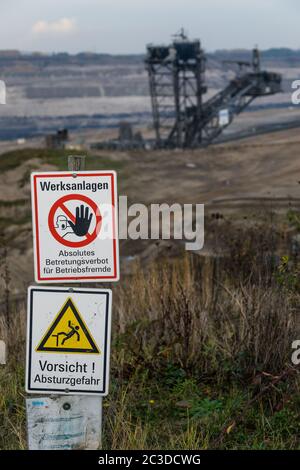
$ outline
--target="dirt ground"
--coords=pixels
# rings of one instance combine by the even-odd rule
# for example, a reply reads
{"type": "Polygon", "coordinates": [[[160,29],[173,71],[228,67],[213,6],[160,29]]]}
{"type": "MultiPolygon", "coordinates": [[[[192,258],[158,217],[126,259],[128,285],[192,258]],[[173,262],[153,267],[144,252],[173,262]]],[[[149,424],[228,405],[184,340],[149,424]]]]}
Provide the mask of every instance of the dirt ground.
{"type": "MultiPolygon", "coordinates": [[[[93,169],[101,169],[101,162],[105,161],[106,169],[110,166],[118,171],[119,195],[127,195],[129,203],[144,203],[148,205],[152,203],[204,203],[206,215],[217,212],[242,219],[246,212],[254,213],[265,209],[285,213],[291,207],[300,207],[299,147],[300,143],[299,128],[260,136],[225,144],[213,145],[208,148],[190,151],[175,150],[169,151],[138,151],[124,152],[102,151],[90,151],[93,169]]],[[[27,286],[33,279],[33,266],[32,239],[30,215],[30,193],[29,176],[31,170],[54,170],[55,166],[33,157],[15,168],[1,172],[0,179],[0,210],[1,230],[5,236],[7,247],[7,260],[10,276],[10,290],[14,296],[24,296],[27,286]]],[[[127,272],[132,259],[138,256],[144,261],[160,256],[167,249],[172,253],[178,251],[178,245],[165,241],[159,243],[148,241],[122,241],[120,250],[123,271],[127,272]]],[[[2,152],[13,147],[2,144],[2,152]]],[[[32,147],[37,147],[42,142],[34,141],[32,147]]]]}
{"type": "MultiPolygon", "coordinates": [[[[299,172],[299,150],[300,138],[299,129],[293,129],[249,138],[232,143],[213,145],[205,149],[193,150],[173,150],[169,151],[112,153],[105,152],[105,156],[116,162],[122,162],[125,178],[120,180],[120,194],[127,194],[131,202],[151,203],[156,202],[203,203],[209,208],[221,206],[224,210],[251,204],[254,207],[269,200],[281,207],[287,206],[290,201],[300,203],[299,172]]],[[[97,153],[103,156],[103,151],[97,153]]]]}

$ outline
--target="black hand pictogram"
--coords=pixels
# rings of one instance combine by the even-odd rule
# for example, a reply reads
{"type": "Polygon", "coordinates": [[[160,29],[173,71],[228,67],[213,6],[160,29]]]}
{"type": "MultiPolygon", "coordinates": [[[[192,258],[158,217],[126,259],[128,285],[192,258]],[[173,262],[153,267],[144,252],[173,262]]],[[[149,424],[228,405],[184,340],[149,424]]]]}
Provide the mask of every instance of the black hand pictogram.
{"type": "Polygon", "coordinates": [[[76,215],[75,224],[71,221],[69,219],[69,224],[75,234],[76,235],[80,237],[85,236],[88,232],[91,222],[92,218],[92,214],[89,215],[89,207],[86,207],[84,211],[84,205],[79,206],[76,209],[76,215]]]}

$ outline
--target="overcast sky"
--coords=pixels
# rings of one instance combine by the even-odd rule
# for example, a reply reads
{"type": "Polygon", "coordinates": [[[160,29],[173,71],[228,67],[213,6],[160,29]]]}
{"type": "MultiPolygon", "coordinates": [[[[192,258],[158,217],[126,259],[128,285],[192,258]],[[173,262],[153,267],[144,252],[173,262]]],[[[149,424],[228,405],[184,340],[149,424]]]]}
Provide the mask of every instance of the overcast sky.
{"type": "Polygon", "coordinates": [[[151,42],[159,43],[169,41],[171,35],[181,27],[185,27],[191,37],[201,39],[203,47],[209,51],[222,48],[251,48],[256,44],[263,49],[271,47],[283,47],[300,48],[300,30],[299,26],[300,10],[300,0],[84,0],[0,0],[0,49],[18,49],[24,51],[67,51],[72,53],[82,51],[117,53],[137,53],[144,52],[145,44],[151,42]]]}

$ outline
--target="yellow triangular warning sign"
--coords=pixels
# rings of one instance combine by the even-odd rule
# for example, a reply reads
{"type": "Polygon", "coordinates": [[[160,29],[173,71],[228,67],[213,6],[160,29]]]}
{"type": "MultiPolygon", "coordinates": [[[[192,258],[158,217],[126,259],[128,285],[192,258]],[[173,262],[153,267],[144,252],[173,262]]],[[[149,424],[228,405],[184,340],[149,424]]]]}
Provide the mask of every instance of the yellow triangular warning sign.
{"type": "Polygon", "coordinates": [[[65,303],[48,329],[36,349],[37,352],[53,352],[74,353],[101,354],[89,330],[71,298],[68,298],[65,303]]]}

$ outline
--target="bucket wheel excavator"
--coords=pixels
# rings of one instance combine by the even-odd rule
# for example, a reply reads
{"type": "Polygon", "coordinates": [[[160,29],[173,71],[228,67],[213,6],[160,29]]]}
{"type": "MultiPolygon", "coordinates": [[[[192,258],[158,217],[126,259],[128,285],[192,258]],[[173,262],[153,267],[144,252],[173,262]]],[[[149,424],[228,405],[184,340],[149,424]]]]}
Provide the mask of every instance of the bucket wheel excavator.
{"type": "Polygon", "coordinates": [[[207,91],[204,77],[206,62],[206,58],[199,40],[189,40],[183,30],[175,36],[171,45],[147,45],[146,67],[148,71],[149,79],[156,147],[161,148],[190,148],[208,145],[214,141],[233,120],[235,116],[239,114],[256,98],[271,95],[281,91],[281,75],[276,73],[261,70],[259,52],[257,48],[253,49],[252,61],[226,61],[237,63],[239,71],[234,79],[230,81],[226,87],[208,100],[204,100],[204,96],[207,91]]]}

